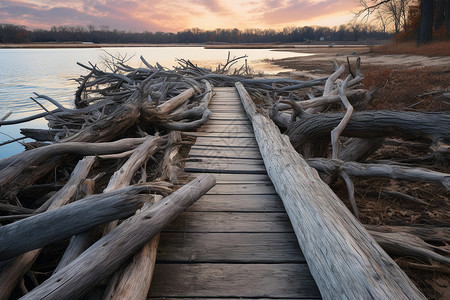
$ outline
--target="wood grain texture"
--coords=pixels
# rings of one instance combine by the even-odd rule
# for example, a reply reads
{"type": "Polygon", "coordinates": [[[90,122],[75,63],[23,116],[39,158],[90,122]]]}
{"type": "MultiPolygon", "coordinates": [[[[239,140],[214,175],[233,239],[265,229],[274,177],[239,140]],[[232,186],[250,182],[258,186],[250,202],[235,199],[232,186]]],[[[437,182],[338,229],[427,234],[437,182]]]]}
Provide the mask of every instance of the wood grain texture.
{"type": "Polygon", "coordinates": [[[247,213],[225,212],[184,212],[175,220],[166,227],[165,226],[164,232],[254,232],[292,232],[292,227],[286,214],[287,213],[247,213]]]}
{"type": "Polygon", "coordinates": [[[259,149],[235,149],[211,148],[207,149],[201,148],[194,148],[190,150],[189,158],[218,158],[241,159],[262,159],[260,154],[259,149]]]}
{"type": "Polygon", "coordinates": [[[294,232],[278,233],[174,233],[165,232],[161,236],[160,245],[158,249],[158,262],[218,263],[304,263],[305,261],[300,249],[294,232]]]}
{"type": "Polygon", "coordinates": [[[229,194],[231,193],[235,195],[275,195],[277,194],[271,182],[266,183],[244,184],[218,184],[210,190],[208,191],[207,195],[218,195],[216,194],[223,195],[229,194]]]}
{"type": "Polygon", "coordinates": [[[190,297],[247,297],[258,298],[263,297],[286,298],[320,298],[319,293],[311,276],[305,264],[157,264],[153,281],[149,296],[154,297],[162,296],[167,297],[173,296],[190,297]]]}
{"type": "Polygon", "coordinates": [[[23,299],[74,299],[82,296],[104,279],[108,277],[129,257],[142,248],[144,244],[152,238],[168,223],[172,220],[182,211],[198,199],[216,183],[212,176],[203,175],[184,186],[159,202],[122,223],[98,241],[68,265],[52,276],[39,286],[23,297],[23,299]]]}
{"type": "MultiPolygon", "coordinates": [[[[256,183],[254,184],[263,183],[271,183],[270,179],[267,174],[242,174],[236,173],[238,174],[213,174],[216,179],[217,184],[239,184],[256,183]]],[[[191,176],[196,177],[201,175],[201,173],[192,173],[188,176],[191,176]]]]}
{"type": "Polygon", "coordinates": [[[209,168],[208,172],[213,172],[218,184],[185,212],[165,228],[161,235],[156,271],[149,298],[193,297],[214,298],[262,298],[266,297],[314,299],[320,297],[314,282],[312,281],[299,246],[280,199],[276,193],[262,163],[261,156],[255,142],[252,128],[243,111],[234,88],[225,88],[233,91],[233,103],[225,103],[225,99],[217,102],[217,96],[213,98],[211,107],[213,118],[217,118],[217,122],[211,122],[204,126],[195,134],[201,137],[191,149],[190,158],[186,165],[185,171],[203,172],[199,167],[209,168]],[[216,110],[225,107],[227,111],[217,114],[216,110]],[[249,142],[254,147],[241,147],[249,142]],[[255,171],[262,174],[247,174],[255,171]],[[260,171],[250,170],[256,167],[260,171]],[[235,172],[229,174],[219,172],[235,172]]]}
{"type": "Polygon", "coordinates": [[[376,242],[327,185],[320,178],[315,170],[310,168],[304,159],[297,153],[287,137],[282,135],[276,125],[266,116],[258,113],[255,105],[242,84],[236,83],[242,101],[248,115],[255,129],[255,135],[269,175],[284,204],[297,237],[312,274],[324,299],[426,299],[406,275],[376,242]]]}
{"type": "Polygon", "coordinates": [[[209,212],[262,212],[275,212],[284,213],[285,211],[281,200],[278,195],[244,195],[246,196],[231,194],[223,195],[205,195],[190,207],[186,211],[209,212]]]}

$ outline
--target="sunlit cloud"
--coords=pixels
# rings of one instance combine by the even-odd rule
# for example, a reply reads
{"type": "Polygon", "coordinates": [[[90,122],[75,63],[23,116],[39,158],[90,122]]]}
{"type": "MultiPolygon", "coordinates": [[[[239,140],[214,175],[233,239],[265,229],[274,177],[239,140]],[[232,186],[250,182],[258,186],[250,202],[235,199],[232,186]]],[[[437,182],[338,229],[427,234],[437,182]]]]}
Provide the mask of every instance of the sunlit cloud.
{"type": "Polygon", "coordinates": [[[252,0],[151,0],[142,1],[128,0],[83,0],[79,1],[71,0],[62,1],[42,0],[7,0],[0,2],[0,23],[9,23],[25,25],[31,28],[43,28],[47,29],[53,26],[67,25],[68,26],[107,25],[112,29],[140,31],[156,31],[175,32],[194,27],[204,29],[227,28],[266,28],[281,29],[287,26],[319,25],[330,26],[348,22],[351,18],[351,10],[355,10],[355,0],[264,0],[260,1],[252,0]]]}

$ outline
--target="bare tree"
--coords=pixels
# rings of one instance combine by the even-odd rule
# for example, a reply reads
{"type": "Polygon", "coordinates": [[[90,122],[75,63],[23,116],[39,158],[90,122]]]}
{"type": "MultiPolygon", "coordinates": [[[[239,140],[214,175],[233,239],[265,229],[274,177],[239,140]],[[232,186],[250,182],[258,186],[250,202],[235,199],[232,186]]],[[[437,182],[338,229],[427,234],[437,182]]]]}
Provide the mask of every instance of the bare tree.
{"type": "MultiPolygon", "coordinates": [[[[401,29],[405,30],[407,26],[407,16],[408,8],[412,5],[416,5],[418,1],[414,0],[358,0],[363,8],[355,14],[355,18],[361,18],[368,20],[373,13],[376,12],[392,20],[395,32],[398,33],[401,29]]],[[[445,23],[447,30],[447,35],[450,39],[450,0],[420,0],[420,6],[421,16],[417,39],[418,44],[424,44],[432,41],[433,16],[434,12],[435,4],[437,2],[436,20],[435,25],[436,29],[440,27],[445,23]]]]}

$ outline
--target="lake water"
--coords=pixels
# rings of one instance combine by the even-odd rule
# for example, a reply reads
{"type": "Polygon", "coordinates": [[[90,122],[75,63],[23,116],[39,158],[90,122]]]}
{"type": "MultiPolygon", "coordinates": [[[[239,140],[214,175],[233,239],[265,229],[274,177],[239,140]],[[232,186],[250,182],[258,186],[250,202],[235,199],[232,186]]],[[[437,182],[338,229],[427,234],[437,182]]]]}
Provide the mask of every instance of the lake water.
{"type": "MultiPolygon", "coordinates": [[[[309,55],[308,54],[279,51],[272,51],[268,49],[205,49],[201,47],[120,47],[114,48],[38,49],[0,49],[0,110],[10,110],[14,113],[7,120],[12,120],[39,113],[44,111],[29,98],[34,96],[33,92],[49,96],[67,107],[73,107],[74,94],[78,85],[73,79],[88,73],[88,71],[77,65],[76,62],[100,64],[107,51],[109,54],[133,57],[127,64],[137,67],[142,65],[139,59],[141,55],[153,65],[157,62],[165,67],[171,68],[176,65],[176,58],[188,59],[200,66],[215,67],[220,63],[225,63],[229,50],[232,57],[247,55],[249,68],[267,73],[276,73],[282,71],[281,68],[271,65],[263,60],[309,55]]],[[[20,136],[20,128],[47,128],[46,120],[43,118],[16,125],[0,126],[0,144],[4,142],[20,136]]],[[[16,142],[11,144],[0,146],[0,159],[22,151],[24,146],[16,142]]],[[[43,101],[39,101],[50,110],[55,108],[50,104],[43,101]]]]}

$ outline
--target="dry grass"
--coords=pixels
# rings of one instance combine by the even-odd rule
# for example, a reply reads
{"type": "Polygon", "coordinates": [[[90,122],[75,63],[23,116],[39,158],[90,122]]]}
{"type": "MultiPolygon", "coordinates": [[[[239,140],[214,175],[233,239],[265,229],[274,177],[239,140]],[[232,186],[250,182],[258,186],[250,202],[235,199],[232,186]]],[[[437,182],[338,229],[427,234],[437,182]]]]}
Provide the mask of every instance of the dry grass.
{"type": "Polygon", "coordinates": [[[439,42],[434,42],[430,44],[419,46],[414,42],[395,42],[383,45],[373,47],[372,52],[378,54],[405,54],[414,55],[437,56],[450,56],[450,41],[441,41],[439,42]]]}
{"type": "Polygon", "coordinates": [[[370,109],[377,109],[375,110],[388,109],[401,110],[410,109],[432,111],[448,111],[450,107],[445,99],[442,98],[442,94],[449,91],[450,73],[450,68],[425,68],[403,69],[394,69],[374,66],[370,66],[371,71],[364,72],[365,76],[363,83],[365,89],[378,89],[371,103],[370,109]],[[436,92],[429,95],[423,95],[431,92],[436,92]]]}

